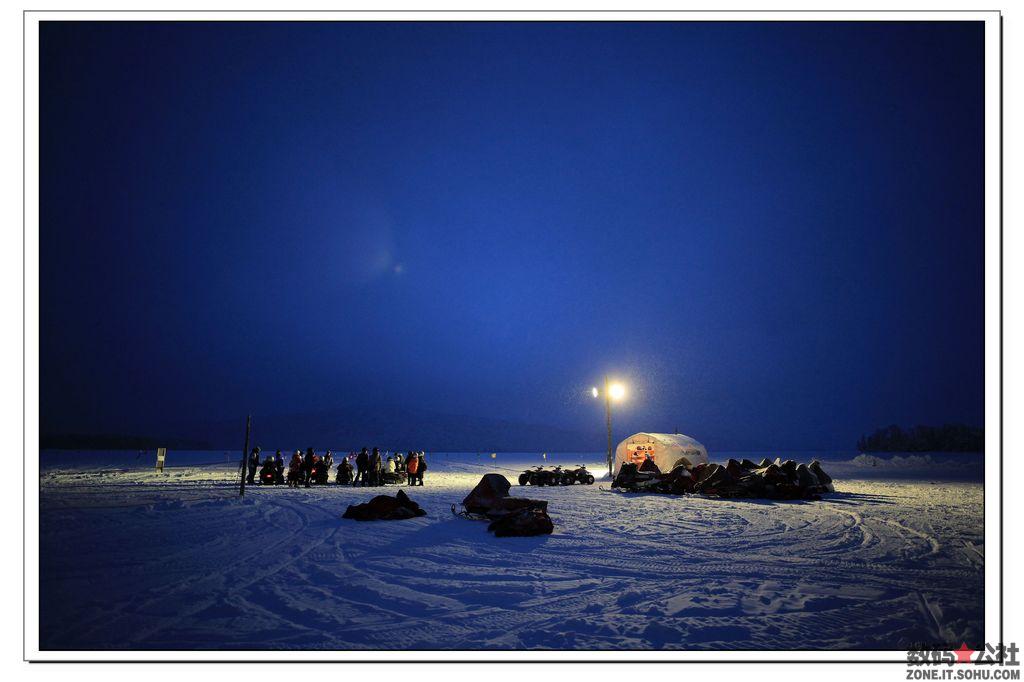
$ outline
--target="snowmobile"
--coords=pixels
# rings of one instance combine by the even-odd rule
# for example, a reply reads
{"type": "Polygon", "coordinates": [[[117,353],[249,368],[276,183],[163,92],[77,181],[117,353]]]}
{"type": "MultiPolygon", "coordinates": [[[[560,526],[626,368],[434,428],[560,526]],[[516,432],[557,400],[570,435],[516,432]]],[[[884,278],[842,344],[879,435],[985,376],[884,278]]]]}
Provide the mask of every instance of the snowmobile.
{"type": "Polygon", "coordinates": [[[483,476],[479,483],[461,503],[462,511],[457,510],[456,505],[452,503],[451,510],[453,514],[462,518],[477,520],[484,520],[492,522],[500,518],[526,510],[537,510],[546,514],[548,501],[513,497],[509,495],[510,483],[502,474],[489,473],[483,476]]]}
{"type": "Polygon", "coordinates": [[[381,482],[384,484],[400,484],[407,479],[407,474],[404,472],[391,472],[384,470],[381,474],[381,482]]]}
{"type": "Polygon", "coordinates": [[[633,463],[623,463],[611,484],[611,489],[620,488],[630,491],[642,490],[656,487],[659,483],[659,474],[651,471],[641,471],[637,464],[633,463]]]}
{"type": "Polygon", "coordinates": [[[276,467],[272,464],[264,464],[259,472],[258,481],[260,485],[276,485],[276,467]]]}
{"type": "Polygon", "coordinates": [[[327,484],[328,480],[328,470],[325,462],[321,459],[313,463],[311,475],[311,482],[315,484],[322,485],[327,484]]]}

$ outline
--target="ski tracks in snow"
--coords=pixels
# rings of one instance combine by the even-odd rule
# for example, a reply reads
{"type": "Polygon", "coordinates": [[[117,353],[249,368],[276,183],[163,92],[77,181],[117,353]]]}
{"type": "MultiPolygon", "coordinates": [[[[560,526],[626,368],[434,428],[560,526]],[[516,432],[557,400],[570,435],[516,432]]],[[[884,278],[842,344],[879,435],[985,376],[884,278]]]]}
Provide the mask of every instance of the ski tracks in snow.
{"type": "Polygon", "coordinates": [[[548,499],[556,530],[551,537],[498,539],[486,532],[486,524],[455,518],[449,512],[488,469],[487,463],[449,467],[436,460],[424,488],[406,489],[429,516],[402,522],[359,523],[340,519],[346,506],[395,489],[254,487],[239,501],[229,467],[181,470],[171,477],[112,472],[49,472],[41,479],[41,638],[44,648],[390,649],[396,647],[428,649],[619,648],[902,648],[915,641],[982,641],[983,536],[981,532],[982,488],[976,484],[935,485],[910,481],[839,481],[836,493],[814,503],[612,494],[591,486],[539,488],[513,486],[512,495],[548,499]]]}

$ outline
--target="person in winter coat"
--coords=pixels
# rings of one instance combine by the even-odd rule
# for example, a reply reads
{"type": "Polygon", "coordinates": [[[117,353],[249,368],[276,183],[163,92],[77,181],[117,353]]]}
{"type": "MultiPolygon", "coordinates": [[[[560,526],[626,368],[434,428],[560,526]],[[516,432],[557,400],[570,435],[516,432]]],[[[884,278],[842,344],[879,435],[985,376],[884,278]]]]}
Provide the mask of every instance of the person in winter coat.
{"type": "Polygon", "coordinates": [[[342,459],[341,463],[339,464],[336,479],[337,483],[342,484],[348,484],[352,482],[353,476],[353,465],[348,457],[342,459]]]}
{"type": "Polygon", "coordinates": [[[403,456],[401,452],[397,452],[394,458],[395,466],[395,471],[399,473],[405,473],[405,462],[403,456]]]}
{"type": "Polygon", "coordinates": [[[315,454],[314,449],[309,447],[303,460],[303,482],[305,487],[310,487],[315,454]]]}
{"type": "Polygon", "coordinates": [[[302,468],[303,464],[301,455],[299,451],[295,451],[290,461],[288,470],[287,479],[289,487],[297,487],[302,477],[302,468]]]}
{"type": "Polygon", "coordinates": [[[424,474],[427,469],[427,463],[425,459],[425,452],[420,452],[417,459],[418,462],[416,474],[416,481],[419,486],[423,486],[424,484],[423,480],[424,474]]]}
{"type": "Polygon", "coordinates": [[[274,458],[275,466],[275,484],[283,484],[285,481],[284,476],[285,462],[281,450],[277,450],[274,458]]]}
{"type": "Polygon", "coordinates": [[[248,462],[247,483],[250,484],[254,484],[254,480],[257,472],[260,467],[261,463],[260,453],[261,451],[259,447],[254,447],[250,454],[248,462]]]}
{"type": "Polygon", "coordinates": [[[372,478],[372,485],[376,486],[381,485],[382,460],[379,449],[375,447],[370,460],[370,470],[372,478]]]}
{"type": "Polygon", "coordinates": [[[388,456],[386,463],[386,467],[387,473],[392,474],[396,473],[396,466],[394,457],[388,456]]]}
{"type": "Polygon", "coordinates": [[[418,457],[415,453],[411,453],[407,460],[408,485],[412,486],[416,484],[417,478],[418,463],[419,463],[418,457]]]}
{"type": "Polygon", "coordinates": [[[334,461],[332,453],[328,450],[323,458],[323,463],[326,471],[329,476],[330,469],[334,466],[334,461]]]}
{"type": "Polygon", "coordinates": [[[314,460],[311,478],[311,483],[320,485],[328,483],[328,469],[326,463],[326,459],[318,456],[314,455],[314,460]]]}
{"type": "Polygon", "coordinates": [[[353,487],[358,482],[362,486],[367,486],[367,471],[369,463],[369,455],[367,450],[364,446],[356,458],[356,475],[353,481],[353,487]]]}

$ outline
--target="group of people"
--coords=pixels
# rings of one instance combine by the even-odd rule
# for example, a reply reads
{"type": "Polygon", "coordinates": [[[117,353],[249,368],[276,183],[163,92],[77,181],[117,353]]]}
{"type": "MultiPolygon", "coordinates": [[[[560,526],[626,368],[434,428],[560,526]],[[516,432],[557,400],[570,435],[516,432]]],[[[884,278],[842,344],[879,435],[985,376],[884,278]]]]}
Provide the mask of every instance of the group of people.
{"type": "MultiPolygon", "coordinates": [[[[376,486],[392,483],[422,486],[427,464],[424,452],[409,451],[405,456],[400,452],[383,456],[375,446],[370,453],[366,447],[357,454],[352,452],[340,459],[335,477],[336,483],[346,485],[376,486]]],[[[277,450],[274,456],[261,457],[261,449],[254,446],[246,461],[246,482],[252,486],[257,481],[263,485],[285,484],[292,487],[328,484],[334,461],[334,455],[328,449],[323,456],[316,453],[313,448],[308,448],[304,455],[300,450],[296,450],[286,468],[282,450],[277,450]]]]}
{"type": "MultiPolygon", "coordinates": [[[[403,456],[401,452],[383,457],[376,446],[370,453],[367,448],[363,448],[359,454],[354,456],[355,467],[354,474],[350,463],[348,471],[340,467],[337,477],[338,483],[365,486],[375,486],[387,483],[402,483],[404,479],[410,486],[423,485],[423,479],[427,466],[424,452],[409,451],[403,456]]],[[[349,462],[349,457],[344,462],[349,462]]]]}

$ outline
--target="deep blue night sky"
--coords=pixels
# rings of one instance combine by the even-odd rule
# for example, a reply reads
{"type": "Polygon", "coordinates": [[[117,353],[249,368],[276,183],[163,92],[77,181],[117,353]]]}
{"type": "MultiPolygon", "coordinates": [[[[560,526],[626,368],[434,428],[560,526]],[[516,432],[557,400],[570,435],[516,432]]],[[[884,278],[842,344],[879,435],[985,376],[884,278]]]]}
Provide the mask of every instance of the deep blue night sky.
{"type": "Polygon", "coordinates": [[[41,27],[41,409],[43,431],[140,433],[198,419],[388,404],[589,429],[602,449],[603,410],[585,393],[606,371],[628,382],[632,394],[617,411],[616,434],[677,428],[716,448],[852,448],[859,434],[890,423],[983,422],[983,28],[981,23],[367,24],[55,24],[41,27]]]}

